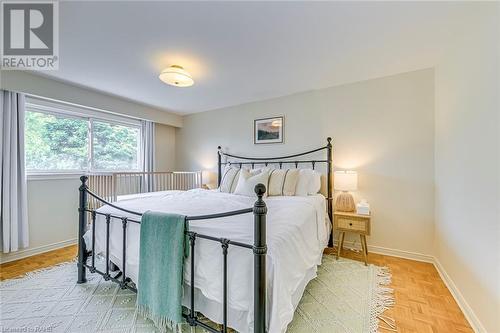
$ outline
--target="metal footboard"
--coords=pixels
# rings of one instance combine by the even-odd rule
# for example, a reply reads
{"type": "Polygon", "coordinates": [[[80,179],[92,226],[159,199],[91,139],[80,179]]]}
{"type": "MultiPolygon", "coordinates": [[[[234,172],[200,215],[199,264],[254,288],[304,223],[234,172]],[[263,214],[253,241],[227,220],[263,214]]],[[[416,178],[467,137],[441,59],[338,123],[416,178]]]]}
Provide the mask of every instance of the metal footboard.
{"type": "MultiPolygon", "coordinates": [[[[254,259],[254,333],[265,333],[266,316],[265,312],[266,306],[266,221],[267,207],[262,198],[267,188],[262,184],[258,184],[255,188],[257,200],[252,208],[208,215],[194,216],[186,216],[186,221],[224,218],[244,214],[254,213],[254,244],[242,243],[223,238],[219,238],[190,231],[186,231],[189,241],[191,256],[190,305],[187,313],[182,314],[190,326],[199,326],[211,332],[218,333],[226,333],[228,329],[227,306],[228,302],[227,273],[228,266],[227,257],[229,246],[235,246],[245,248],[253,251],[254,259]],[[198,238],[220,243],[223,260],[223,273],[222,280],[223,290],[222,315],[223,320],[221,331],[200,321],[195,310],[194,289],[195,245],[198,238]]],[[[104,279],[118,283],[122,289],[127,289],[137,292],[136,288],[131,285],[131,281],[126,274],[126,247],[127,227],[129,223],[140,223],[141,213],[122,208],[105,200],[89,190],[87,184],[88,176],[81,176],[81,181],[79,201],[78,270],[78,283],[86,283],[86,270],[102,275],[104,279]],[[95,255],[92,255],[90,264],[87,263],[89,254],[86,250],[83,237],[86,230],[88,215],[92,221],[92,249],[95,249],[95,223],[97,215],[102,215],[106,217],[106,260],[105,271],[98,270],[95,265],[95,255]],[[110,236],[110,223],[122,222],[123,247],[122,252],[122,270],[114,278],[110,273],[110,260],[109,256],[110,236]],[[88,202],[89,196],[94,200],[127,213],[137,216],[137,220],[113,214],[101,213],[89,207],[88,202]]]]}

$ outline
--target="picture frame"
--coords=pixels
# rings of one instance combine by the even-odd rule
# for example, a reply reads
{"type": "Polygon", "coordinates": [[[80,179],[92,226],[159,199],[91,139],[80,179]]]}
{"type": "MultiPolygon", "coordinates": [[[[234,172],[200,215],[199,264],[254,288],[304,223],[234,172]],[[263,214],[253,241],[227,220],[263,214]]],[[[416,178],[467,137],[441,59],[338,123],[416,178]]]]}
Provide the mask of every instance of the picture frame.
{"type": "Polygon", "coordinates": [[[275,116],[277,117],[262,118],[254,120],[254,144],[263,144],[284,143],[284,116],[275,116]]]}

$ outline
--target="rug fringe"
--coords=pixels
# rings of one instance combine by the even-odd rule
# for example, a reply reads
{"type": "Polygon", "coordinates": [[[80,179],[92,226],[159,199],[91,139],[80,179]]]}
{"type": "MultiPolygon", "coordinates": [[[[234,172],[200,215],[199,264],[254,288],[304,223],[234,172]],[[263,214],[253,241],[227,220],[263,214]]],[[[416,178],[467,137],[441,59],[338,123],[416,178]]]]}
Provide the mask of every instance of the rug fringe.
{"type": "Polygon", "coordinates": [[[152,320],[156,328],[157,328],[162,332],[167,332],[167,329],[174,330],[178,333],[182,333],[182,323],[177,323],[163,316],[153,314],[148,306],[142,305],[136,305],[137,310],[138,314],[139,314],[148,319],[152,320]]]}
{"type": "Polygon", "coordinates": [[[382,313],[395,305],[395,301],[392,288],[388,287],[390,284],[392,279],[392,275],[388,267],[376,267],[377,271],[375,278],[376,286],[372,291],[373,294],[372,301],[369,308],[370,314],[370,333],[377,333],[379,325],[382,322],[386,324],[388,328],[381,326],[381,328],[393,331],[396,331],[396,323],[394,319],[383,315],[382,313]]]}
{"type": "Polygon", "coordinates": [[[392,331],[397,332],[395,319],[392,318],[387,316],[379,315],[377,318],[386,324],[389,327],[385,327],[381,325],[380,326],[382,329],[392,331]]]}

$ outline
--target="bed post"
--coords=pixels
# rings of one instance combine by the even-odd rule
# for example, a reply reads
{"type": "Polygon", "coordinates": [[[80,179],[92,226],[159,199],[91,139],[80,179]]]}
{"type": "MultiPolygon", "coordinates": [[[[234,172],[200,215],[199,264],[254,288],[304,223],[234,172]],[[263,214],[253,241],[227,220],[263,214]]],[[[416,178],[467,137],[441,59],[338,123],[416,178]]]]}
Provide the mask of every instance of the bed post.
{"type": "Polygon", "coordinates": [[[81,184],[79,188],[79,209],[78,207],[79,215],[78,242],[78,260],[77,264],[78,268],[78,277],[77,284],[86,283],[86,270],[84,266],[87,257],[86,253],[85,244],[83,237],[86,230],[87,218],[87,187],[86,183],[88,178],[87,176],[80,176],[81,184]]]}
{"type": "Polygon", "coordinates": [[[327,165],[328,169],[327,174],[327,203],[328,215],[330,220],[332,224],[332,228],[329,241],[329,247],[333,247],[333,174],[332,170],[333,168],[332,145],[331,141],[332,141],[331,137],[327,137],[327,165]]]}
{"type": "Polygon", "coordinates": [[[262,183],[255,186],[255,192],[258,198],[254,205],[253,211],[254,215],[254,244],[253,248],[254,256],[254,333],[265,333],[266,321],[266,255],[267,251],[266,238],[266,220],[267,208],[265,203],[262,198],[266,191],[266,187],[262,183]]]}
{"type": "Polygon", "coordinates": [[[222,164],[221,166],[222,161],[221,146],[218,146],[217,154],[218,158],[218,187],[220,186],[222,175],[222,164]]]}

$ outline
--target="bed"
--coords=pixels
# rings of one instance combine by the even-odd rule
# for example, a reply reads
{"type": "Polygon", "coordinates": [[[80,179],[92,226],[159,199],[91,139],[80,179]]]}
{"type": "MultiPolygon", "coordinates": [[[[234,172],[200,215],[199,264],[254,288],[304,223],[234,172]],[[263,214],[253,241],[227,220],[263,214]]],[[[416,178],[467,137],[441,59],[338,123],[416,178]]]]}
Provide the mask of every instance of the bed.
{"type": "MultiPolygon", "coordinates": [[[[282,168],[288,164],[296,168],[302,163],[310,163],[314,168],[316,163],[326,163],[327,196],[320,194],[304,196],[279,196],[262,198],[263,192],[253,198],[214,190],[164,191],[125,196],[113,203],[107,203],[99,209],[90,211],[92,222],[90,230],[81,230],[82,261],[79,265],[85,273],[85,269],[102,274],[106,278],[121,284],[122,288],[132,288],[138,280],[139,246],[140,214],[148,210],[183,214],[189,217],[189,234],[195,261],[190,256],[185,263],[183,304],[189,311],[185,318],[192,327],[198,325],[212,332],[220,331],[197,320],[198,311],[215,323],[222,323],[222,332],[226,332],[229,327],[241,332],[284,332],[291,321],[296,307],[308,282],[316,276],[317,265],[321,264],[322,254],[330,239],[331,195],[331,142],[329,138],[327,146],[304,153],[274,158],[251,158],[232,155],[218,151],[219,179],[220,184],[223,166],[231,164],[239,166],[276,163],[282,168]],[[108,264],[105,272],[99,272],[95,267],[93,255],[90,264],[85,255],[89,251],[106,256],[106,262],[118,266],[121,276],[112,278],[108,264]],[[327,149],[327,159],[301,160],[296,158],[327,149]],[[260,206],[268,209],[255,209],[260,206]]],[[[84,194],[95,195],[82,185],[84,194]]],[[[83,208],[81,216],[90,210],[83,208]]],[[[263,185],[259,191],[266,191],[263,185]]]]}

